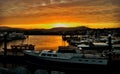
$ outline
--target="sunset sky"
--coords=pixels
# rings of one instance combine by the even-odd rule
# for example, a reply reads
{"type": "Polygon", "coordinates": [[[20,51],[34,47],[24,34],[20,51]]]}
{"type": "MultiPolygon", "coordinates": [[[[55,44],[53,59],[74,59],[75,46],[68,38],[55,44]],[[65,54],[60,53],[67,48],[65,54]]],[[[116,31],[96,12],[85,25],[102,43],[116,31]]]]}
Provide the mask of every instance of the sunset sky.
{"type": "Polygon", "coordinates": [[[86,26],[92,28],[114,28],[119,27],[120,29],[120,0],[0,0],[0,27],[5,26],[17,28],[33,29],[36,28],[45,28],[62,27],[69,27],[86,26]]]}

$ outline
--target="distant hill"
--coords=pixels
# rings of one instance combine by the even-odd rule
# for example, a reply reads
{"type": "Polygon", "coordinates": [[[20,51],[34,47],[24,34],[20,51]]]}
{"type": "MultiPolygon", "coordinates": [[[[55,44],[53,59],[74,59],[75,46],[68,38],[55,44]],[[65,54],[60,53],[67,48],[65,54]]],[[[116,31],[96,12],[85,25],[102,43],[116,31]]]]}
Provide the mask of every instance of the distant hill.
{"type": "Polygon", "coordinates": [[[120,28],[111,28],[97,29],[92,29],[84,26],[74,27],[57,27],[49,29],[28,29],[18,28],[14,28],[2,26],[1,28],[0,26],[0,32],[8,31],[9,32],[14,32],[12,31],[20,32],[24,32],[26,34],[32,34],[36,35],[40,34],[43,35],[41,34],[48,35],[58,35],[59,33],[59,35],[64,33],[65,34],[85,34],[89,32],[89,35],[91,33],[92,34],[99,31],[99,33],[107,32],[112,31],[113,33],[117,33],[117,35],[120,31],[120,28]]]}
{"type": "Polygon", "coordinates": [[[83,26],[79,26],[81,27],[58,27],[50,29],[52,31],[69,31],[82,30],[86,30],[90,29],[90,28],[83,26]]]}
{"type": "Polygon", "coordinates": [[[18,28],[14,28],[3,26],[1,26],[0,29],[0,31],[24,31],[26,29],[18,28]]]}
{"type": "Polygon", "coordinates": [[[10,27],[2,26],[1,25],[0,30],[10,29],[10,27]]]}

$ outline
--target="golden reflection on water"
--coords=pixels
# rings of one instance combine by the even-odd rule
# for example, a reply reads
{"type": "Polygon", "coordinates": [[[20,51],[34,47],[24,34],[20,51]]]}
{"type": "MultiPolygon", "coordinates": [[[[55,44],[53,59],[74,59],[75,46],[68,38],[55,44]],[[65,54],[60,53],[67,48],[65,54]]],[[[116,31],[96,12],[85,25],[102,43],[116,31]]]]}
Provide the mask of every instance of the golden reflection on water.
{"type": "Polygon", "coordinates": [[[66,41],[65,43],[62,39],[62,36],[58,36],[46,35],[35,35],[31,36],[33,35],[29,36],[28,40],[27,38],[25,42],[25,43],[32,44],[36,45],[35,46],[35,50],[41,50],[46,49],[57,50],[59,45],[60,46],[68,45],[66,41]]]}
{"type": "MultiPolygon", "coordinates": [[[[68,45],[68,43],[63,41],[62,38],[62,36],[60,36],[54,35],[56,36],[52,35],[32,35],[28,36],[28,38],[24,40],[20,40],[12,41],[7,43],[7,48],[10,49],[11,47],[11,45],[15,45],[24,44],[31,44],[35,45],[35,50],[42,50],[46,49],[51,50],[57,50],[58,48],[58,46],[64,46],[68,45]]],[[[0,47],[0,50],[4,50],[1,48],[5,48],[4,47],[3,43],[0,47]]]]}

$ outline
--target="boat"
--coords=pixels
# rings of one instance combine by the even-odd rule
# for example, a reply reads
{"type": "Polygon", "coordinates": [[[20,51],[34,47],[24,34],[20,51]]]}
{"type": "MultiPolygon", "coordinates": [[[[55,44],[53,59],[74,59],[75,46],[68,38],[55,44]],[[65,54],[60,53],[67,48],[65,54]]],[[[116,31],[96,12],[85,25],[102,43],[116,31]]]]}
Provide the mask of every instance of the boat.
{"type": "Polygon", "coordinates": [[[34,50],[35,49],[35,45],[31,44],[21,44],[17,45],[11,45],[11,49],[10,50],[14,53],[12,54],[17,54],[17,52],[23,52],[23,50],[34,50]]]}
{"type": "Polygon", "coordinates": [[[28,38],[23,34],[25,33],[21,33],[13,32],[9,33],[5,32],[7,34],[5,35],[4,33],[0,33],[0,41],[2,42],[6,39],[7,41],[20,40],[28,38]],[[5,39],[5,37],[6,37],[6,38],[5,39]]]}
{"type": "Polygon", "coordinates": [[[23,33],[11,32],[13,33],[9,33],[8,36],[7,40],[11,41],[9,40],[15,40],[26,39],[26,37],[23,33]]]}
{"type": "MultiPolygon", "coordinates": [[[[70,71],[91,71],[102,72],[106,72],[108,73],[112,71],[117,72],[119,71],[119,68],[116,68],[119,67],[120,65],[120,49],[119,51],[117,50],[113,50],[111,41],[111,37],[108,37],[108,43],[107,48],[108,46],[107,50],[105,50],[102,52],[98,52],[95,50],[89,50],[91,51],[85,50],[81,50],[80,48],[73,46],[59,46],[57,51],[51,50],[45,50],[37,51],[29,50],[25,50],[23,51],[24,55],[26,58],[26,62],[30,64],[33,68],[35,65],[35,68],[41,68],[41,67],[49,70],[50,69],[55,70],[68,71],[72,72],[70,71]],[[114,66],[118,66],[116,67],[114,66]]],[[[98,43],[94,44],[96,45],[100,45],[100,48],[102,46],[101,45],[104,46],[104,44],[98,43]]],[[[101,48],[101,49],[105,49],[103,48],[101,48]]]]}
{"type": "Polygon", "coordinates": [[[28,50],[23,51],[26,58],[27,57],[29,58],[25,60],[27,60],[27,62],[30,62],[28,63],[33,64],[33,66],[42,67],[40,66],[52,69],[56,69],[57,67],[57,69],[66,70],[92,70],[90,69],[95,70],[105,70],[105,67],[106,69],[109,61],[107,57],[104,55],[106,54],[94,53],[89,52],[91,53],[84,52],[78,49],[79,48],[75,48],[68,46],[60,46],[58,50],[57,51],[49,50],[36,51],[28,50]]]}

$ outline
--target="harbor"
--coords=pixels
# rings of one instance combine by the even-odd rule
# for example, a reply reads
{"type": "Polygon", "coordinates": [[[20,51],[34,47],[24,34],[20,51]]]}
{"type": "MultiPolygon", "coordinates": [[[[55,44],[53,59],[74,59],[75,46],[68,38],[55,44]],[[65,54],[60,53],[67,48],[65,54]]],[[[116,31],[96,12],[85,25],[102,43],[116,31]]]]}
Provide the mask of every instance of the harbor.
{"type": "MultiPolygon", "coordinates": [[[[112,53],[116,54],[117,55],[111,57],[115,57],[111,59],[114,59],[118,61],[112,61],[112,62],[109,66],[109,56],[105,56],[108,55],[109,55],[109,49],[110,49],[110,53],[111,51],[113,49],[108,47],[112,47],[109,44],[107,45],[102,44],[98,43],[96,47],[92,47],[92,49],[90,44],[90,47],[86,46],[82,44],[81,45],[77,43],[79,45],[74,44],[74,45],[69,44],[66,40],[65,41],[61,35],[56,36],[48,35],[32,35],[27,38],[28,39],[11,42],[6,43],[8,44],[7,47],[1,46],[1,48],[6,48],[7,50],[6,54],[5,52],[4,54],[3,49],[1,49],[0,58],[1,58],[0,62],[2,67],[7,69],[12,68],[22,67],[29,70],[33,73],[37,70],[42,69],[47,71],[45,72],[52,74],[52,72],[56,71],[56,73],[69,74],[70,72],[74,72],[74,71],[78,72],[82,72],[86,71],[88,72],[95,73],[96,74],[97,72],[108,73],[110,70],[112,74],[113,73],[117,72],[116,73],[120,70],[118,68],[114,68],[114,67],[119,65],[119,45],[116,45],[117,50],[112,51],[112,53]],[[71,58],[73,54],[77,57],[77,56],[80,57],[80,56],[83,58],[76,59],[78,58],[74,59],[73,62],[76,60],[76,63],[84,63],[84,65],[78,64],[80,65],[74,63],[75,64],[65,63],[65,59],[63,63],[57,62],[57,60],[58,59],[60,58],[61,59],[66,57],[66,60],[71,58]],[[43,59],[47,57],[48,58],[53,56],[52,60],[54,57],[56,60],[52,61],[50,61],[50,59],[46,61],[44,60],[45,61],[41,60],[35,58],[37,57],[36,53],[39,56],[42,51],[45,51],[46,53],[43,53],[43,59]],[[34,57],[31,55],[34,54],[36,55],[36,57],[34,57]],[[38,41],[38,40],[42,39],[44,41],[38,41]],[[103,51],[103,49],[108,51],[101,52],[103,51]],[[59,52],[58,56],[56,52],[57,51],[59,52]],[[61,57],[62,54],[65,54],[65,57],[64,55],[61,57]],[[33,41],[37,41],[39,42],[31,42],[33,41]],[[76,55],[76,51],[79,53],[77,54],[76,55]],[[97,70],[93,72],[92,71],[92,70],[97,70]],[[48,56],[47,55],[48,52],[49,53],[48,56]],[[67,54],[69,54],[68,56],[67,58],[67,54]],[[56,51],[53,53],[51,52],[56,51]],[[45,39],[48,38],[48,40],[45,39]],[[82,51],[83,49],[84,51],[84,52],[82,51]],[[116,56],[118,58],[115,58],[116,56]],[[89,58],[84,58],[87,57],[89,58]],[[49,51],[50,49],[50,53],[49,51]],[[46,56],[44,55],[46,54],[46,56]],[[93,60],[93,64],[92,62],[93,60]],[[89,68],[88,66],[89,64],[89,68]],[[33,40],[34,39],[36,40],[33,40]],[[19,44],[16,44],[17,43],[19,44]],[[38,44],[35,44],[36,43],[38,44]],[[43,46],[44,45],[46,46],[43,46]],[[60,49],[62,50],[59,50],[60,49]]],[[[73,37],[71,40],[74,39],[73,37]]],[[[108,38],[107,36],[106,38],[108,38]]],[[[3,44],[5,44],[4,42],[3,44]]],[[[72,60],[70,61],[72,62],[72,60]]],[[[58,60],[59,61],[61,60],[58,60]]],[[[41,55],[42,56],[42,54],[41,55]]]]}
{"type": "MultiPolygon", "coordinates": [[[[0,67],[6,68],[9,69],[13,69],[19,67],[23,67],[28,69],[31,70],[31,69],[28,68],[31,68],[27,66],[30,65],[26,63],[26,58],[28,57],[25,57],[22,51],[23,51],[23,50],[28,49],[29,51],[28,45],[32,45],[34,46],[34,50],[40,51],[46,49],[51,50],[55,49],[53,50],[57,50],[58,46],[65,45],[67,45],[67,42],[66,44],[62,41],[62,37],[58,35],[54,36],[50,35],[45,36],[47,35],[30,35],[27,39],[21,40],[16,40],[9,42],[7,42],[7,47],[8,51],[7,49],[7,54],[5,57],[4,52],[3,47],[4,49],[4,43],[2,44],[0,48],[1,48],[0,51],[1,51],[0,54],[0,59],[1,57],[0,62],[0,67]],[[17,49],[18,47],[18,50],[22,50],[20,51],[17,51],[17,49]],[[16,51],[14,51],[14,47],[16,50],[16,51]],[[48,38],[47,40],[46,42],[46,38],[48,38]],[[55,44],[50,44],[53,43],[55,44]],[[41,39],[43,40],[40,40],[41,39]]],[[[30,67],[32,68],[33,71],[35,71],[33,67],[34,66],[30,67]]],[[[55,71],[55,73],[59,73],[59,71],[55,71]]]]}
{"type": "Polygon", "coordinates": [[[120,21],[119,19],[120,11],[119,5],[120,7],[120,0],[0,0],[0,74],[100,74],[120,74],[120,21]]]}

